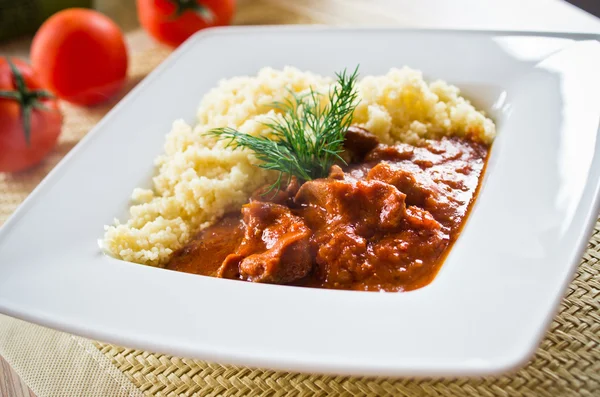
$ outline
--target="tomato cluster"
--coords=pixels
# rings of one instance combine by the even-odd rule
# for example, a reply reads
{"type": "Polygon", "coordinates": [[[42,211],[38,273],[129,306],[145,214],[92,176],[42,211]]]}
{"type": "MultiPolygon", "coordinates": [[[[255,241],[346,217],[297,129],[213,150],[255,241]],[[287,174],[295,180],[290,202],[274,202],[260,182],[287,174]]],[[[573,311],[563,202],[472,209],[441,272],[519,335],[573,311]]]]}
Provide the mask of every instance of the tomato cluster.
{"type": "MultiPolygon", "coordinates": [[[[33,40],[31,50],[31,67],[22,61],[0,58],[0,172],[14,172],[26,169],[40,162],[55,145],[61,130],[62,120],[56,97],[78,105],[89,106],[98,104],[112,98],[123,88],[127,77],[128,59],[127,48],[123,33],[113,21],[101,13],[87,9],[74,8],[61,11],[51,17],[40,27],[33,40]]],[[[204,28],[229,24],[233,16],[236,0],[137,0],[137,9],[140,22],[149,34],[159,41],[176,47],[197,31],[204,28]]]]}

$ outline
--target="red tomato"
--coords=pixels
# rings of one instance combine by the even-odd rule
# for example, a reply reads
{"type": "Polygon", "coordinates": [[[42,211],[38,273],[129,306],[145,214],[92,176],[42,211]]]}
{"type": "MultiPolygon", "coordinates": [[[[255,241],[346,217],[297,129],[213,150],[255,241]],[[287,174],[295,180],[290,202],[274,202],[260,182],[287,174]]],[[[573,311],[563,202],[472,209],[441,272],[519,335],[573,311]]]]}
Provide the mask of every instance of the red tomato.
{"type": "Polygon", "coordinates": [[[127,66],[127,50],[122,32],[114,22],[102,14],[93,10],[73,8],[62,11],[52,16],[40,27],[33,40],[31,50],[31,59],[33,68],[45,85],[62,99],[81,105],[93,105],[109,99],[121,90],[126,80],[127,66]]]}
{"type": "Polygon", "coordinates": [[[41,85],[31,69],[26,63],[16,60],[10,60],[17,71],[15,74],[6,58],[0,58],[0,172],[15,172],[24,170],[40,162],[54,147],[61,130],[62,117],[56,100],[49,97],[49,93],[43,90],[41,85]],[[19,81],[23,83],[21,87],[19,81]]]}
{"type": "Polygon", "coordinates": [[[232,20],[235,8],[235,0],[137,0],[138,17],[141,24],[149,34],[162,43],[172,46],[178,46],[198,30],[209,27],[228,25],[232,20]]]}

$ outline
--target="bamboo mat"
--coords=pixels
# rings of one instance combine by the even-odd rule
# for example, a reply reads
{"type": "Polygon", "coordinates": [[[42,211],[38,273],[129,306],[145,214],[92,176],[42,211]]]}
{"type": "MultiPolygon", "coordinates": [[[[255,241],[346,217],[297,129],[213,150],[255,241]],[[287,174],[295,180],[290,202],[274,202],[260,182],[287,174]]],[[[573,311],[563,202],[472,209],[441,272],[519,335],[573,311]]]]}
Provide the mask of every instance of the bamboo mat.
{"type": "MultiPolygon", "coordinates": [[[[110,374],[110,379],[118,380],[119,395],[134,396],[140,391],[149,396],[327,396],[381,395],[418,396],[561,396],[600,396],[600,223],[598,223],[576,275],[560,307],[560,311],[553,322],[535,356],[525,368],[507,376],[472,379],[402,379],[343,377],[297,374],[223,365],[129,349],[99,342],[82,341],[75,337],[76,345],[85,347],[77,355],[88,355],[93,358],[88,365],[100,365],[97,369],[110,374]]],[[[91,109],[83,109],[67,105],[61,106],[65,116],[64,130],[56,149],[38,168],[16,175],[0,174],[0,225],[50,170],[101,118],[114,103],[91,109]]],[[[49,382],[42,373],[33,374],[35,366],[27,365],[35,357],[59,354],[60,349],[54,344],[51,349],[33,352],[34,346],[24,341],[18,348],[22,350],[11,356],[11,363],[40,397],[65,395],[64,389],[56,388],[42,396],[40,382],[49,382]]],[[[131,62],[131,87],[140,80],[169,54],[167,50],[159,48],[132,56],[131,62]]],[[[103,389],[90,378],[69,376],[69,372],[64,370],[59,381],[74,388],[73,382],[86,383],[85,395],[114,395],[106,385],[103,389]]],[[[32,331],[37,339],[55,332],[15,320],[10,325],[11,335],[32,331]]],[[[2,334],[2,322],[6,320],[0,317],[0,338],[2,334]]],[[[0,353],[3,347],[0,339],[0,353]]]]}

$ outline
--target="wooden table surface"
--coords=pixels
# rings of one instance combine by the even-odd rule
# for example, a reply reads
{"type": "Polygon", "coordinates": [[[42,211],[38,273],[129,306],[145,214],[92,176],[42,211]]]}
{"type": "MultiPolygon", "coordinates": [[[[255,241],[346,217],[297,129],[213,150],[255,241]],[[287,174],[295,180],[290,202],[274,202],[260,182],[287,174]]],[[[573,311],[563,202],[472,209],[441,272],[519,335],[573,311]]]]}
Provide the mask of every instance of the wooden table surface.
{"type": "Polygon", "coordinates": [[[0,397],[35,397],[35,395],[19,377],[2,357],[0,357],[0,397]]]}
{"type": "MultiPolygon", "coordinates": [[[[421,0],[417,2],[412,0],[293,0],[238,0],[238,6],[243,15],[237,23],[248,24],[278,24],[276,7],[283,8],[332,23],[377,25],[382,24],[398,24],[408,27],[468,28],[473,29],[542,30],[572,31],[600,33],[600,20],[559,0],[498,0],[483,3],[479,0],[458,0],[450,2],[443,0],[421,0]],[[463,12],[464,7],[470,8],[472,12],[463,12]],[[354,8],[354,13],[347,12],[354,8]],[[431,12],[436,9],[440,12],[431,12]]],[[[122,2],[118,0],[96,0],[96,8],[113,18],[127,33],[127,38],[130,51],[143,50],[153,45],[152,41],[139,29],[135,12],[135,2],[131,1],[122,2]]],[[[0,397],[36,397],[24,383],[4,359],[0,356],[0,397]]],[[[27,58],[31,38],[25,38],[0,44],[0,56],[16,56],[27,58]]]]}

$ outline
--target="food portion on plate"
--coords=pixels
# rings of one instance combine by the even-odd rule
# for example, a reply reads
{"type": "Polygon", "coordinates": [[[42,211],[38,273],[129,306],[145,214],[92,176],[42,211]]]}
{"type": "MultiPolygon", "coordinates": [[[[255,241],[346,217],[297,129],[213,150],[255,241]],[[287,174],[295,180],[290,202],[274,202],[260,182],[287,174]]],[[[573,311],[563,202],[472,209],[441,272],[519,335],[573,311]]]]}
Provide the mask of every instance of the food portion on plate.
{"type": "Polygon", "coordinates": [[[408,291],[427,285],[435,276],[462,227],[477,194],[489,151],[496,133],[494,123],[460,94],[459,89],[442,81],[425,82],[421,72],[407,68],[391,70],[384,76],[368,76],[359,81],[356,72],[342,72],[333,79],[287,67],[282,70],[263,69],[254,77],[237,77],[223,81],[203,98],[199,108],[195,128],[177,120],[166,139],[165,152],[156,160],[157,172],[151,189],[135,189],[128,222],[107,226],[102,246],[109,255],[128,261],[192,273],[246,281],[337,289],[389,291],[408,291]]]}

